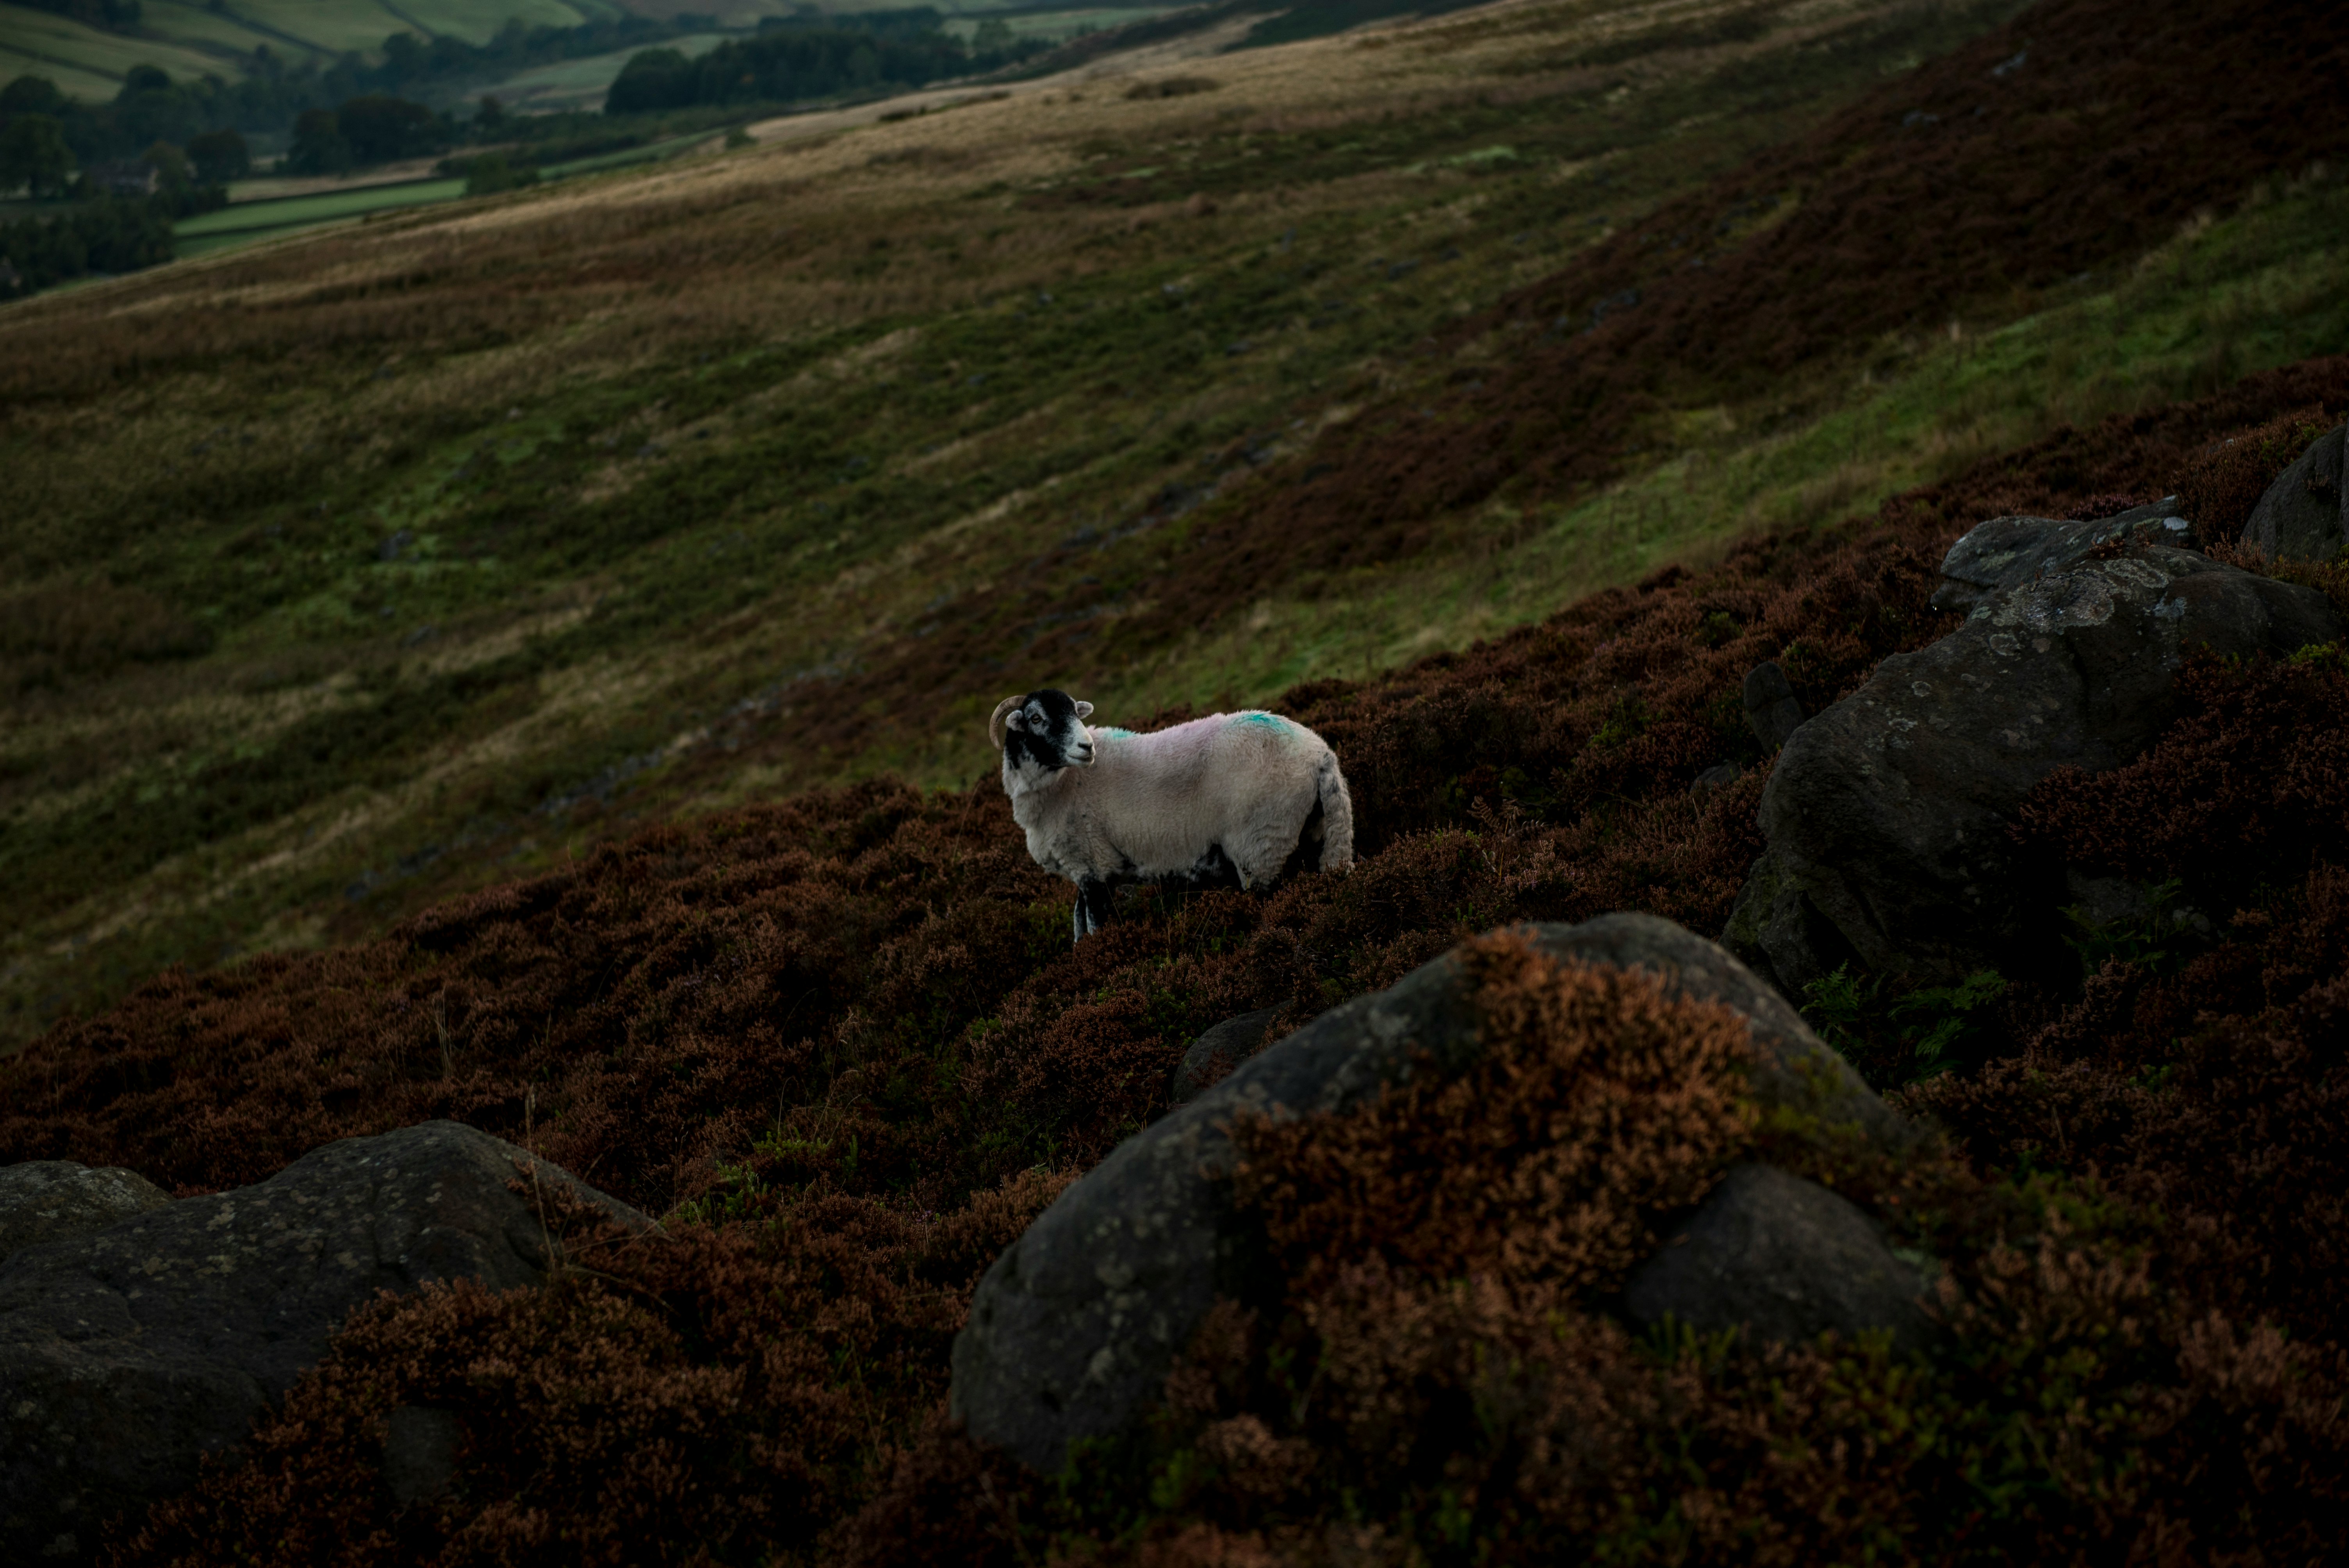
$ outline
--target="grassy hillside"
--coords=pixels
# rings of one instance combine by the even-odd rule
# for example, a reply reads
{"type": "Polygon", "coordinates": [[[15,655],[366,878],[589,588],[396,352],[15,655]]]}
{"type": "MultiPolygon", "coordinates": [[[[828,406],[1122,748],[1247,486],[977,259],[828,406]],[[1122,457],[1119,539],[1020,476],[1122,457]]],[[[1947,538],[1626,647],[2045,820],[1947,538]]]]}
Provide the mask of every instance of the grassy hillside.
{"type": "MultiPolygon", "coordinates": [[[[1347,758],[1364,858],[1348,878],[1307,874],[1269,895],[1126,896],[1123,923],[1070,951],[1065,887],[1030,865],[994,781],[928,795],[884,779],[657,830],[538,878],[435,907],[378,942],[158,981],[0,1068],[0,1158],[122,1162],[190,1191],[257,1179],[322,1140],[449,1115],[516,1139],[668,1221],[658,1238],[577,1237],[584,1263],[545,1292],[431,1291],[367,1312],[254,1438],[253,1461],[119,1529],[122,1563],[548,1561],[936,1563],[1127,1563],[1969,1562],[2320,1560],[2337,1552],[2349,1490],[2339,1215],[2349,1082],[2339,1026],[2349,970],[2349,684],[2338,650],[2186,672],[2177,725],[2129,769],[2044,786],[2023,813],[2036,852],[2158,882],[2227,917],[2188,945],[2133,927],[2098,933],[2079,982],[2014,983],[1992,1007],[1919,1020],[1895,975],[1836,1031],[1854,1062],[1952,1129],[1952,1152],[1887,1169],[1792,1123],[1689,1122],[1727,1083],[1715,1024],[1610,998],[1593,1056],[1630,1043],[1664,1086],[1618,1085],[1589,1140],[1607,1175],[1484,1213],[1527,1134],[1475,1119],[1578,1081],[1545,1069],[1471,1104],[1403,1106],[1409,1169],[1498,1168],[1415,1211],[1377,1169],[1381,1128],[1300,1125],[1251,1150],[1290,1289],[1223,1308],[1150,1429],[1041,1481],[973,1447],[939,1421],[950,1343],[981,1270],[1062,1185],[1164,1107],[1170,1074],[1195,1032],[1237,1011],[1277,1008],[1276,1034],[1492,924],[1639,908],[1717,930],[1758,847],[1754,810],[1770,766],[1743,725],[1740,674],[1775,655],[1815,707],[1951,624],[1926,607],[1947,541],[1971,519],[2013,509],[2060,515],[2183,487],[2220,539],[2349,387],[2338,356],[1995,455],[1852,526],[1750,542],[1713,565],[1609,592],[1483,646],[1364,682],[1320,681],[1283,699],[1347,758]],[[1687,1336],[1630,1336],[1600,1308],[1650,1233],[1653,1171],[1692,1192],[1752,1153],[1828,1180],[1942,1269],[1945,1335],[1914,1365],[1865,1342],[1758,1352],[1687,1336]],[[456,1487],[401,1514],[378,1480],[385,1412],[404,1403],[450,1411],[461,1429],[456,1487]],[[1348,1157],[1368,1162],[1342,1226],[1297,1222],[1348,1157]],[[1746,768],[1726,789],[1692,792],[1691,775],[1726,758],[1746,768]],[[1946,1021],[1950,1048],[1920,1061],[1916,1036],[1946,1021]]],[[[1587,1015],[1554,976],[1526,1002],[1587,1015]]]]}
{"type": "MultiPolygon", "coordinates": [[[[1678,199],[1769,149],[1866,134],[1946,71],[1980,75],[2007,39],[1963,40],[2002,13],[1864,5],[1752,30],[1694,27],[1686,9],[1517,6],[1395,34],[1246,52],[1196,70],[1106,79],[545,193],[468,205],[17,305],[0,315],[0,445],[22,500],[0,544],[11,592],[0,882],[17,913],[0,952],[0,1003],[16,1040],[162,967],[365,934],[447,892],[542,869],[631,825],[894,768],[922,782],[962,783],[986,764],[979,721],[1001,690],[1058,681],[1131,722],[1166,704],[1243,702],[1467,643],[1758,527],[1815,525],[2055,426],[2211,387],[2342,343],[2342,193],[2329,179],[2275,178],[2219,218],[2282,154],[2209,139],[2212,213],[2118,231],[2101,271],[1970,294],[1908,331],[1819,342],[1764,380],[1696,368],[1591,448],[1603,467],[1447,507],[1343,488],[1419,450],[1458,447],[1437,408],[1609,344],[1626,320],[1506,307],[1688,224],[1678,199]]],[[[1739,197],[1708,276],[1726,277],[1791,221],[1739,197]]]]}
{"type": "MultiPolygon", "coordinates": [[[[2020,813],[2027,852],[2170,889],[2209,929],[2116,925],[1963,1005],[1864,975],[1813,1014],[1870,1081],[1950,1130],[1948,1153],[1891,1170],[1799,1124],[1726,1119],[1657,1154],[1686,1078],[1735,1098],[1698,1018],[1485,955],[1492,1009],[1614,1020],[1671,1082],[1616,1094],[1599,1163],[1653,1182],[1556,1188],[1520,1213],[1408,1205],[1411,1168],[1511,1178],[1523,1138],[1464,1103],[1262,1140],[1246,1191],[1278,1253],[1200,1340],[1151,1429],[1039,1482],[943,1423],[948,1347],[981,1270],[1060,1189],[1166,1107],[1170,1071],[1200,1028],[1263,1007],[1280,1032],[1496,923],[1640,909],[1718,932],[1754,858],[1769,762],[1744,722],[1740,676],[1775,657],[1813,712],[1952,624],[1927,605],[1950,542],[2000,511],[2086,516],[2180,490],[2220,553],[2271,477],[2349,407],[2349,120],[2333,88],[2349,47],[2313,5],[1745,6],[1571,0],[1107,74],[262,246],[0,310],[0,982],[19,1049],[0,1061],[0,1157],[127,1164],[182,1192],[257,1180],[324,1140],[447,1115],[517,1140],[667,1222],[641,1243],[577,1234],[586,1262],[541,1294],[432,1291],[365,1313],[253,1440],[250,1462],[112,1532],[122,1563],[667,1560],[776,1563],[2320,1561],[2339,1554],[2349,1482],[2341,1192],[2349,1189],[2349,680],[2339,647],[2183,672],[2176,722],[2128,768],[2049,780],[2020,813]],[[1122,895],[1120,924],[1071,951],[1067,891],[1025,856],[980,733],[997,696],[1052,682],[1136,727],[1212,703],[1270,701],[1330,738],[1353,783],[1361,863],[1259,894],[1122,895]],[[1945,1336],[1914,1364],[1866,1342],[1771,1351],[1625,1330],[1603,1309],[1653,1216],[1753,1155],[1825,1179],[1940,1267],[1945,1336]],[[397,1514],[378,1478],[388,1409],[450,1410],[464,1434],[450,1493],[397,1514]],[[1298,1214],[1348,1162],[1368,1175],[1345,1247],[1298,1214]]],[[[2343,569],[2296,571],[2349,613],[2343,569]]]]}
{"type": "MultiPolygon", "coordinates": [[[[1226,690],[1235,699],[1474,637],[1741,521],[1638,542],[1608,520],[1639,499],[1559,497],[1343,583],[1267,582],[1138,655],[1117,634],[1203,501],[1398,382],[1418,343],[1533,281],[1692,183],[1803,129],[1920,51],[1957,42],[1994,14],[1860,6],[1756,39],[1574,65],[1575,49],[1643,33],[1649,13],[1591,5],[1514,10],[1364,46],[1337,41],[1232,56],[1207,91],[1139,98],[1114,78],[583,186],[437,211],[15,306],[0,315],[0,445],[24,499],[0,544],[14,597],[2,878],[21,915],[4,939],[7,1030],[22,1039],[67,1005],[91,1006],[160,966],[364,933],[441,892],[531,871],[646,813],[687,811],[889,766],[960,782],[982,763],[978,721],[1002,685],[1081,681],[1121,713],[1226,690]],[[945,604],[1048,567],[1067,578],[1048,596],[1006,591],[993,645],[870,687],[852,672],[923,660],[945,604]],[[860,717],[806,733],[803,697],[860,717]]],[[[2237,258],[2232,229],[2195,254],[2237,258]]]]}

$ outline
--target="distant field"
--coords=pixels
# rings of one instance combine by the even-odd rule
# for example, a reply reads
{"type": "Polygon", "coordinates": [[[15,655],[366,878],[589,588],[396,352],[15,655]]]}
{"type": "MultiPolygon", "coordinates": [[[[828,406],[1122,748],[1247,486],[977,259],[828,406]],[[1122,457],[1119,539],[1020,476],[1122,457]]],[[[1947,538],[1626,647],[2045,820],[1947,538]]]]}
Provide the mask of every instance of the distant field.
{"type": "Polygon", "coordinates": [[[56,59],[20,50],[0,36],[0,82],[28,74],[47,77],[68,96],[88,101],[107,99],[119,90],[119,79],[85,67],[61,64],[56,59]]]}
{"type": "MultiPolygon", "coordinates": [[[[463,178],[440,178],[240,203],[187,219],[175,225],[179,255],[184,258],[207,254],[377,212],[396,211],[456,200],[465,195],[463,178]]],[[[541,170],[542,180],[557,180],[671,157],[712,139],[705,133],[548,166],[541,170]]]]}
{"type": "MultiPolygon", "coordinates": [[[[1022,9],[1001,17],[1016,36],[1058,39],[1082,30],[1105,30],[1163,15],[1174,6],[1100,7],[1040,11],[1022,9]]],[[[978,6],[956,7],[946,29],[968,40],[990,13],[988,8],[978,6]]]]}
{"type": "Polygon", "coordinates": [[[450,31],[476,43],[486,40],[511,16],[531,25],[576,26],[592,14],[556,0],[423,0],[389,5],[376,0],[233,0],[233,12],[276,31],[335,51],[378,49],[387,36],[399,31],[450,31]]]}
{"type": "Polygon", "coordinates": [[[232,67],[222,53],[173,38],[135,38],[86,26],[67,17],[18,5],[0,5],[0,52],[5,52],[10,79],[21,71],[49,75],[62,89],[89,98],[111,98],[131,66],[152,63],[177,76],[196,76],[210,72],[232,75],[232,67]]]}
{"type": "Polygon", "coordinates": [[[390,211],[456,199],[464,193],[464,179],[445,179],[233,205],[182,221],[175,226],[179,255],[189,257],[269,239],[320,224],[364,216],[370,212],[390,211]]]}
{"type": "Polygon", "coordinates": [[[241,75],[254,49],[265,45],[283,60],[379,51],[385,38],[397,32],[450,33],[480,44],[513,17],[532,26],[570,26],[620,8],[587,0],[398,0],[395,6],[374,0],[236,0],[220,11],[184,0],[145,0],[138,36],[90,27],[47,12],[0,3],[0,80],[28,72],[49,75],[68,95],[88,100],[109,99],[132,65],[153,64],[178,77],[241,75]]]}

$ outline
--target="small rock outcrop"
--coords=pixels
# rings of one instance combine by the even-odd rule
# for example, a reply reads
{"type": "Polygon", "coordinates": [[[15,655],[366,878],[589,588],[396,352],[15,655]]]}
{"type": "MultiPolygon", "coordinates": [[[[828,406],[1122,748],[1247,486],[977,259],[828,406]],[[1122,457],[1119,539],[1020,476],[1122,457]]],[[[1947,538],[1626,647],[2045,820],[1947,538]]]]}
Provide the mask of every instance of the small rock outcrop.
{"type": "MultiPolygon", "coordinates": [[[[1145,1408],[1247,1248],[1221,1193],[1236,1156],[1226,1128],[1241,1111],[1295,1116],[1354,1109],[1418,1069],[1454,1074],[1474,1062],[1482,1047],[1455,960],[1446,954],[1381,992],[1337,1007],[1279,1042],[1119,1148],[1057,1200],[988,1271],[954,1349],[950,1408],[978,1440],[1000,1446],[1037,1470],[1058,1470],[1071,1441],[1120,1432],[1145,1408]]],[[[1909,1150],[1926,1134],[1891,1111],[1775,993],[1722,948],[1656,917],[1616,913],[1577,925],[1534,926],[1535,945],[1547,954],[1658,974],[1676,996],[1723,1003],[1746,1016],[1761,1055],[1752,1079],[1759,1101],[1812,1116],[1886,1151],[1909,1150]]],[[[1716,1227],[1706,1227],[1701,1251],[1710,1256],[1716,1227]]],[[[1786,1320],[1773,1305],[1768,1323],[1786,1320]]],[[[1844,1325],[1821,1315],[1819,1328],[1844,1325]]]]}
{"type": "Polygon", "coordinates": [[[94,1169],[66,1161],[32,1161],[0,1168],[0,1262],[28,1246],[85,1233],[170,1202],[170,1195],[138,1173],[118,1167],[94,1169]]]}
{"type": "Polygon", "coordinates": [[[1781,666],[1774,661],[1765,661],[1748,672],[1743,682],[1744,706],[1750,728],[1765,751],[1774,751],[1784,746],[1807,717],[1781,666]]]}
{"type": "Polygon", "coordinates": [[[2194,525],[2178,511],[2178,498],[2173,497],[2101,519],[2066,521],[2016,515],[1991,519],[1970,531],[1947,553],[1940,569],[1943,582],[1930,602],[1936,610],[1969,613],[2000,593],[2083,563],[2103,546],[2155,544],[2179,547],[2193,543],[2194,525]]]}
{"type": "Polygon", "coordinates": [[[2349,423],[2325,433],[2264,492],[2247,522],[2241,542],[2278,561],[2333,562],[2349,549],[2349,482],[2344,482],[2344,471],[2349,469],[2349,423]]]}
{"type": "MultiPolygon", "coordinates": [[[[261,1184],[165,1204],[94,1230],[31,1245],[0,1264],[0,1561],[87,1561],[103,1519],[184,1489],[196,1480],[201,1456],[241,1442],[255,1417],[319,1357],[346,1315],[385,1290],[404,1291],[429,1281],[474,1277],[497,1289],[541,1283],[549,1262],[541,1215],[507,1186],[533,1162],[524,1150],[472,1129],[444,1121],[326,1145],[261,1184]]],[[[633,1227],[650,1224],[644,1216],[538,1162],[538,1181],[568,1189],[633,1227]]],[[[422,1457],[402,1469],[429,1477],[431,1443],[407,1443],[422,1457]]]]}
{"type": "Polygon", "coordinates": [[[1790,995],[1849,959],[1877,970],[1948,980],[1985,965],[2028,975],[2063,948],[2053,939],[2065,870],[2020,859],[2007,830],[2017,808],[2038,780],[2058,767],[2110,769],[2140,754],[2172,716],[2174,678],[2188,649],[2201,645],[2223,655],[2281,654],[2342,637],[2344,629],[2321,593],[2223,565],[2194,552],[2127,541],[2170,526],[2150,508],[2091,525],[2010,518],[1982,525],[1950,552],[1951,593],[1973,604],[1963,626],[1921,651],[1888,657],[1860,691],[1812,718],[1782,751],[1764,793],[1759,820],[1767,841],[1723,936],[1727,944],[1790,995]]]}
{"type": "Polygon", "coordinates": [[[1227,1075],[1257,1051],[1278,1009],[1263,1009],[1228,1018],[1204,1032],[1186,1051],[1174,1073],[1169,1099],[1177,1106],[1189,1102],[1206,1088],[1227,1075]]]}
{"type": "Polygon", "coordinates": [[[1775,1343],[1802,1344],[1830,1329],[1847,1335],[1871,1329],[1888,1330],[1897,1348],[1912,1355],[1925,1349],[1936,1330],[1920,1303],[1930,1282],[1918,1267],[1895,1253],[1876,1224],[1852,1203],[1817,1183],[1765,1164],[1737,1165],[1697,1209],[1673,1229],[1661,1249],[1625,1282],[1626,1314],[1642,1325],[1654,1326],[1670,1316],[1708,1334],[1738,1329],[1775,1343]]]}

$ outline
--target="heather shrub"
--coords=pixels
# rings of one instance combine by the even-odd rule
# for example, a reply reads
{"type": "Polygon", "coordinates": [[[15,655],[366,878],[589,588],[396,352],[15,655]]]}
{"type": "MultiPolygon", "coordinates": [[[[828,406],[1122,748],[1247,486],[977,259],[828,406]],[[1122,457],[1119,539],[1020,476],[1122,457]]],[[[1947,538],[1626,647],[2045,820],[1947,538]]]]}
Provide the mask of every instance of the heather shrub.
{"type": "Polygon", "coordinates": [[[2202,545],[2232,544],[2240,539],[2253,510],[2273,481],[2337,420],[2321,405],[2313,405],[2271,419],[2251,431],[2214,441],[2196,456],[2178,480],[2176,491],[2183,512],[2195,523],[2197,542],[2202,545]]]}
{"type": "Polygon", "coordinates": [[[2302,1553],[2325,1542],[2324,1513],[2349,1491],[2339,1355],[2193,1304],[2157,1267],[2162,1222],[2084,1181],[1984,1182],[1961,1164],[1930,1157],[1844,1184],[1899,1237],[1939,1253],[1940,1339],[1921,1361],[1901,1361],[1880,1338],[1778,1347],[1666,1329],[1636,1336],[1603,1312],[1608,1297],[1655,1243],[1654,1217],[1695,1202],[1731,1161],[1754,1150],[1835,1181],[1837,1152],[1790,1126],[1765,1127],[1739,1092],[1748,1050],[1743,1021],[1720,1006],[1670,1001],[1655,980],[1546,958],[1508,935],[1469,944],[1464,959],[1485,1052],[1457,1078],[1416,1077],[1350,1113],[1240,1123],[1233,1204],[1262,1225],[1262,1255],[1250,1277],[1212,1308],[1138,1436],[1081,1449],[1057,1483],[1025,1476],[936,1427],[840,1541],[859,1561],[1222,1563],[1954,1560],[2129,1555],[2179,1547],[2302,1553]]]}
{"type": "Polygon", "coordinates": [[[1485,1049],[1477,1063],[1449,1080],[1423,1074],[1356,1115],[1246,1124],[1236,1133],[1244,1157],[1232,1183],[1235,1203],[1262,1217],[1272,1261],[1300,1291],[1368,1256],[1433,1280],[1477,1275],[1510,1286],[1548,1283],[1573,1291],[1614,1280],[1654,1246],[1646,1214],[1691,1203],[1750,1133],[1752,1109],[1739,1093],[1750,1051],[1744,1019],[1725,1007],[1671,1001],[1652,976],[1552,960],[1508,934],[1468,942],[1461,956],[1485,1049]]]}
{"type": "Polygon", "coordinates": [[[943,1220],[838,1195],[760,1196],[722,1227],[689,1223],[639,1237],[595,1226],[580,1206],[550,1215],[571,1260],[543,1289],[492,1293],[469,1281],[436,1286],[355,1313],[323,1361],[255,1430],[247,1464],[216,1469],[195,1492],[154,1510],[121,1561],[277,1563],[760,1561],[808,1547],[860,1490],[878,1423],[910,1427],[943,1396],[944,1353],[979,1274],[1067,1182],[1030,1173],[943,1220]],[[459,1481],[446,1494],[401,1508],[374,1477],[392,1410],[418,1407],[453,1418],[459,1429],[459,1481]]]}
{"type": "Polygon", "coordinates": [[[2122,768],[2094,775],[2069,769],[2053,773],[2034,789],[2018,813],[2021,829],[2083,870],[2154,883],[2176,878],[2189,901],[2221,917],[2254,898],[2261,884],[2297,882],[2316,863],[2349,864],[2349,674],[2337,656],[2312,650],[2307,656],[2230,665],[2206,653],[2190,654],[2177,680],[2177,717],[2151,748],[2122,768]]]}

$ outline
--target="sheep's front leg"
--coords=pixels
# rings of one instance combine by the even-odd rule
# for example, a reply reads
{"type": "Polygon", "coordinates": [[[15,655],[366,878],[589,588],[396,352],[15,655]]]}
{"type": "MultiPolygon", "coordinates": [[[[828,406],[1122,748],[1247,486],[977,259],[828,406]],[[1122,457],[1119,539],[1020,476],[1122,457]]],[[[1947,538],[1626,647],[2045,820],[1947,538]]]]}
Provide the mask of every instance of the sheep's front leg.
{"type": "Polygon", "coordinates": [[[1084,877],[1077,882],[1077,898],[1072,918],[1074,941],[1081,942],[1085,936],[1104,928],[1110,922],[1113,906],[1112,883],[1099,878],[1084,877]]]}

